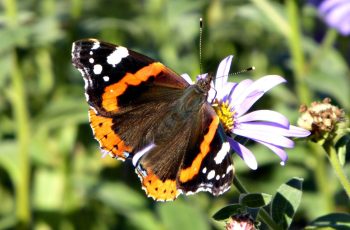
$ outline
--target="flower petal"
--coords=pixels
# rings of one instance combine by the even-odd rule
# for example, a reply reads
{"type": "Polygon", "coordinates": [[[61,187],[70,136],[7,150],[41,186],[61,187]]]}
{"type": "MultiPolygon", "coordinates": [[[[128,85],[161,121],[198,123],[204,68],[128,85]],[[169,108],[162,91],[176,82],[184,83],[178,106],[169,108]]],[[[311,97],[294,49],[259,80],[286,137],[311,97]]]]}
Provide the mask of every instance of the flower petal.
{"type": "Polygon", "coordinates": [[[289,135],[286,136],[291,137],[306,137],[310,135],[311,133],[310,131],[296,126],[290,125],[289,131],[289,135]]]}
{"type": "Polygon", "coordinates": [[[187,81],[188,83],[192,85],[193,83],[194,85],[194,83],[191,78],[187,73],[183,73],[182,75],[181,73],[181,77],[187,81]]]}
{"type": "Polygon", "coordinates": [[[276,145],[287,148],[291,148],[294,147],[294,142],[286,137],[273,133],[269,130],[264,131],[254,130],[245,130],[237,128],[236,128],[232,130],[234,134],[249,138],[256,141],[257,140],[276,145]]]}
{"type": "Polygon", "coordinates": [[[253,81],[249,79],[245,79],[239,83],[235,87],[232,92],[229,99],[230,105],[234,104],[235,100],[236,102],[240,96],[241,96],[248,86],[250,86],[253,82],[253,81]]]}
{"type": "Polygon", "coordinates": [[[223,96],[225,93],[225,91],[223,90],[227,82],[228,77],[231,64],[233,57],[233,55],[229,55],[231,56],[228,56],[221,61],[218,68],[215,79],[215,88],[217,91],[217,96],[218,98],[222,98],[222,94],[223,96]]]}
{"type": "Polygon", "coordinates": [[[255,92],[251,92],[251,94],[247,96],[243,102],[239,105],[235,106],[235,108],[236,116],[238,117],[247,112],[254,104],[257,100],[263,96],[264,92],[262,91],[253,91],[255,92]]]}
{"type": "Polygon", "coordinates": [[[219,88],[223,87],[227,81],[233,57],[233,55],[229,55],[220,62],[216,75],[215,80],[215,86],[217,86],[219,88]]]}
{"type": "Polygon", "coordinates": [[[337,6],[348,2],[348,0],[320,0],[320,4],[318,5],[320,10],[320,11],[324,12],[332,8],[337,6]]]}
{"type": "Polygon", "coordinates": [[[288,137],[304,137],[311,133],[309,131],[292,125],[288,128],[283,127],[277,123],[271,122],[245,122],[239,124],[239,128],[241,129],[248,130],[260,131],[264,132],[268,131],[272,133],[288,137]]]}
{"type": "Polygon", "coordinates": [[[216,97],[216,90],[213,88],[211,88],[208,93],[208,96],[207,101],[210,103],[214,102],[213,101],[216,97]]]}
{"type": "Polygon", "coordinates": [[[223,90],[221,90],[225,93],[220,94],[221,98],[217,98],[220,99],[223,101],[227,101],[234,90],[236,85],[237,85],[237,83],[231,82],[227,82],[226,85],[225,85],[223,90]]]}
{"type": "Polygon", "coordinates": [[[270,144],[262,141],[256,140],[257,142],[262,144],[269,148],[271,150],[277,155],[278,155],[281,160],[282,160],[283,164],[283,166],[288,159],[288,155],[287,154],[282,147],[270,144]]]}
{"type": "Polygon", "coordinates": [[[341,34],[345,35],[349,35],[350,33],[350,23],[349,19],[350,9],[350,2],[347,0],[326,0],[319,3],[321,4],[315,4],[319,6],[319,12],[329,26],[336,28],[341,34]]]}
{"type": "Polygon", "coordinates": [[[242,158],[249,168],[256,170],[257,168],[257,162],[255,157],[251,151],[247,148],[234,140],[232,138],[228,137],[228,140],[232,149],[242,158]]]}
{"type": "Polygon", "coordinates": [[[288,129],[290,125],[290,124],[287,118],[281,114],[277,112],[270,110],[256,110],[258,111],[251,112],[240,117],[236,118],[235,122],[238,124],[245,122],[254,121],[269,121],[282,126],[288,129]]]}
{"type": "Polygon", "coordinates": [[[197,82],[199,79],[205,79],[207,77],[208,73],[204,73],[199,75],[196,77],[197,82]]]}
{"type": "Polygon", "coordinates": [[[244,107],[244,109],[239,108],[239,105],[244,105],[245,100],[247,99],[252,100],[252,97],[255,101],[250,101],[251,105],[260,98],[265,93],[269,90],[277,85],[287,81],[285,79],[277,75],[269,75],[264,77],[263,77],[254,82],[248,87],[245,90],[235,101],[231,101],[231,106],[233,106],[239,113],[237,114],[243,114],[247,111],[247,107],[244,107]],[[261,92],[260,91],[264,93],[258,93],[256,92],[261,92]]]}

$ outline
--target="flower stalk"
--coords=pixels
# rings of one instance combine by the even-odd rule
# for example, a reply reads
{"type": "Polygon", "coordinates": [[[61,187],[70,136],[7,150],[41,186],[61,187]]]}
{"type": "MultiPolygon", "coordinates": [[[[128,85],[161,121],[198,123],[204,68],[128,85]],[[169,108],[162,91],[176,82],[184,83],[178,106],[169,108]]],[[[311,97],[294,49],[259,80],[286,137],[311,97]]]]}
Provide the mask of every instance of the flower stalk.
{"type": "Polygon", "coordinates": [[[12,101],[11,100],[12,105],[16,122],[16,128],[17,126],[16,134],[18,141],[19,147],[18,149],[19,153],[18,157],[19,163],[19,168],[20,172],[16,182],[16,197],[17,202],[16,213],[17,217],[20,222],[20,226],[26,228],[30,222],[29,194],[29,180],[30,176],[29,163],[29,148],[28,150],[29,142],[29,117],[27,109],[23,77],[19,69],[20,69],[18,64],[17,55],[15,51],[13,51],[12,81],[13,92],[15,92],[11,95],[12,101]]]}
{"type": "Polygon", "coordinates": [[[344,110],[337,107],[331,104],[331,100],[329,98],[325,98],[322,102],[313,102],[310,107],[303,105],[300,108],[301,115],[297,123],[302,127],[310,131],[311,131],[310,140],[322,146],[326,152],[331,165],[333,168],[340,182],[344,188],[349,198],[350,198],[350,184],[344,172],[341,164],[339,160],[337,152],[335,147],[338,140],[345,135],[348,135],[346,118],[344,110]]]}
{"type": "Polygon", "coordinates": [[[347,177],[346,176],[344,171],[341,165],[339,160],[338,155],[334,146],[335,146],[333,142],[332,141],[328,141],[324,143],[323,146],[325,150],[328,154],[328,158],[333,169],[340,182],[344,189],[349,199],[350,199],[350,183],[347,177]]]}

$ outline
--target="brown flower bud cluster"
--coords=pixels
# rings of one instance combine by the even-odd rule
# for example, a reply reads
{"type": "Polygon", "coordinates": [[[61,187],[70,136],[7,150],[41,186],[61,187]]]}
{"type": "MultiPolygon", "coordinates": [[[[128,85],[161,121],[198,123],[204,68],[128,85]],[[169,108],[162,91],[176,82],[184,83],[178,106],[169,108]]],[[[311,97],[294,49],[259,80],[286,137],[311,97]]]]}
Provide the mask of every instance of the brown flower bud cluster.
{"type": "Polygon", "coordinates": [[[345,123],[345,114],[343,110],[338,108],[338,107],[331,104],[331,100],[329,98],[325,98],[322,102],[313,102],[310,107],[303,105],[300,107],[300,111],[301,115],[298,121],[299,126],[308,130],[312,132],[310,136],[311,140],[317,142],[332,139],[336,136],[339,129],[340,129],[341,125],[345,123]]]}

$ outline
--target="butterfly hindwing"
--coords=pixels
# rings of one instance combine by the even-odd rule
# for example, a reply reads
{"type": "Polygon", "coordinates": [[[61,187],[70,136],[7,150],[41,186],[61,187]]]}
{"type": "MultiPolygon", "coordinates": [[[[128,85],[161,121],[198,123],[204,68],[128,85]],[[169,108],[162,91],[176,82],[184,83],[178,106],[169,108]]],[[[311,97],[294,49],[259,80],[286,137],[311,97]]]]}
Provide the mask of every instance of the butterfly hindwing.
{"type": "Polygon", "coordinates": [[[219,121],[219,118],[209,104],[205,104],[203,113],[204,119],[201,121],[203,125],[203,130],[199,136],[199,140],[193,139],[194,144],[190,144],[195,154],[186,154],[181,167],[179,175],[179,188],[186,194],[192,194],[201,191],[208,191],[214,195],[219,195],[226,191],[230,188],[234,174],[232,160],[230,154],[230,146],[227,140],[224,130],[219,121]]]}
{"type": "Polygon", "coordinates": [[[225,136],[224,131],[220,124],[218,117],[209,105],[205,103],[199,114],[195,113],[189,115],[189,119],[182,122],[176,122],[177,130],[172,132],[173,136],[169,136],[167,140],[163,140],[163,142],[158,142],[154,148],[143,154],[142,158],[136,166],[136,170],[147,194],[157,200],[174,200],[180,193],[191,194],[201,191],[208,191],[214,195],[221,194],[229,189],[233,176],[233,167],[231,158],[229,154],[230,148],[225,136]]]}

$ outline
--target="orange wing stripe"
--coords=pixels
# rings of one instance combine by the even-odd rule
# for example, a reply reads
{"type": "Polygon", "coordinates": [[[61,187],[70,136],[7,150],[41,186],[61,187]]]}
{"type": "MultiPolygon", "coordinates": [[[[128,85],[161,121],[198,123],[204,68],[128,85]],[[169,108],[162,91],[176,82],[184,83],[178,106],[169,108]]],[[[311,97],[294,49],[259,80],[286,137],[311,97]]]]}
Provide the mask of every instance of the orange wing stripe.
{"type": "Polygon", "coordinates": [[[93,130],[95,138],[97,139],[99,143],[101,148],[107,151],[109,151],[114,155],[119,158],[121,158],[125,159],[123,152],[130,152],[132,151],[132,147],[125,144],[123,140],[120,137],[112,128],[113,122],[112,118],[102,117],[104,116],[98,116],[93,109],[89,109],[89,114],[90,124],[93,130]]]}
{"type": "Polygon", "coordinates": [[[200,146],[200,152],[193,161],[191,166],[187,168],[180,171],[180,182],[184,183],[190,180],[196,175],[197,175],[200,169],[201,164],[206,155],[209,153],[210,149],[210,144],[213,139],[219,124],[219,118],[220,117],[216,116],[211,123],[209,127],[208,133],[204,136],[204,139],[200,146]]]}
{"type": "Polygon", "coordinates": [[[114,112],[118,111],[118,104],[117,97],[123,94],[126,90],[129,84],[135,86],[141,84],[141,82],[147,81],[151,76],[155,76],[164,70],[165,66],[158,62],[155,62],[141,69],[134,74],[127,73],[121,80],[105,88],[105,90],[102,96],[102,107],[108,112],[114,112]]]}
{"type": "Polygon", "coordinates": [[[154,174],[152,172],[148,172],[147,176],[143,177],[139,174],[142,184],[143,188],[148,196],[153,198],[154,200],[161,201],[171,201],[175,199],[181,192],[177,189],[175,180],[168,179],[163,182],[163,181],[154,174]]]}

